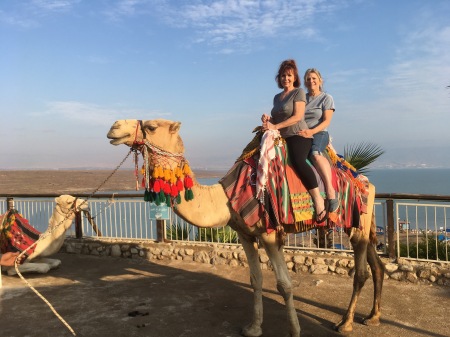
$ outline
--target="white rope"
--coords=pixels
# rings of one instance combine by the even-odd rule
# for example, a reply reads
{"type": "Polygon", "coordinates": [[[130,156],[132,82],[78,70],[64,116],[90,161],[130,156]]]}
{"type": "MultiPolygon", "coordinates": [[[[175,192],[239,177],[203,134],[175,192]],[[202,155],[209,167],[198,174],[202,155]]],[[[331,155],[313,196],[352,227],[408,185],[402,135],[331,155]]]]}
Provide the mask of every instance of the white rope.
{"type": "MultiPolygon", "coordinates": [[[[73,336],[77,336],[75,332],[71,327],[63,318],[54,308],[51,303],[32,286],[23,276],[20,272],[18,266],[18,262],[25,253],[30,249],[35,246],[54,231],[65,221],[72,215],[77,207],[76,203],[77,199],[75,197],[75,207],[72,207],[66,215],[64,219],[52,229],[47,231],[40,235],[39,239],[37,240],[18,255],[15,260],[15,268],[16,272],[19,276],[36,294],[40,298],[48,305],[51,310],[55,315],[67,328],[71,332],[73,336]]],[[[80,204],[78,207],[80,209],[82,205],[88,202],[88,201],[117,171],[122,165],[126,160],[132,152],[131,148],[128,153],[125,157],[107,178],[82,202],[80,204]]],[[[58,204],[54,209],[57,211],[58,204]]],[[[114,199],[114,193],[113,196],[114,199]]]]}
{"type": "MultiPolygon", "coordinates": [[[[16,272],[23,281],[28,285],[30,289],[34,291],[38,297],[39,297],[48,305],[51,310],[55,315],[67,328],[72,334],[72,335],[76,336],[75,331],[71,327],[55,309],[50,302],[33,287],[23,276],[20,271],[18,267],[18,262],[25,253],[29,250],[37,245],[41,241],[56,230],[62,223],[69,219],[69,218],[74,212],[72,208],[65,216],[63,220],[52,229],[47,231],[40,235],[39,239],[35,241],[35,242],[20,253],[17,257],[15,261],[15,268],[16,272]]],[[[80,205],[80,206],[86,202],[86,199],[80,205]]],[[[75,208],[76,206],[76,198],[75,200],[75,208]]],[[[55,211],[58,206],[58,204],[55,208],[55,211]]]]}
{"type": "Polygon", "coordinates": [[[155,145],[150,143],[148,140],[145,140],[144,142],[146,146],[150,148],[151,150],[160,155],[165,155],[163,156],[169,157],[178,158],[182,160],[186,160],[184,157],[183,153],[175,153],[169,152],[163,149],[162,149],[155,145]]]}

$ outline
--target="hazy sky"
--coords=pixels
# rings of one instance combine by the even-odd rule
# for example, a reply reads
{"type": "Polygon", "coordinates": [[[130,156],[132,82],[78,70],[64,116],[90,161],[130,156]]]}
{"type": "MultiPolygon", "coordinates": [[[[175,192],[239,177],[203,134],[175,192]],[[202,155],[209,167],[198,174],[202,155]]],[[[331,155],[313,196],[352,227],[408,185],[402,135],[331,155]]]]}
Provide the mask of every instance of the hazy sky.
{"type": "Polygon", "coordinates": [[[182,122],[181,134],[186,147],[186,156],[193,167],[229,168],[252,136],[251,130],[260,123],[260,115],[271,111],[273,95],[279,91],[274,79],[279,63],[286,58],[295,58],[302,74],[309,67],[319,68],[325,79],[325,90],[334,96],[336,109],[330,129],[335,149],[342,154],[346,145],[364,142],[376,143],[386,150],[386,154],[377,161],[377,165],[421,165],[450,167],[450,72],[450,0],[308,0],[226,1],[112,0],[0,0],[0,110],[1,114],[0,169],[115,167],[127,153],[127,147],[110,145],[106,135],[114,120],[165,118],[182,122]]]}

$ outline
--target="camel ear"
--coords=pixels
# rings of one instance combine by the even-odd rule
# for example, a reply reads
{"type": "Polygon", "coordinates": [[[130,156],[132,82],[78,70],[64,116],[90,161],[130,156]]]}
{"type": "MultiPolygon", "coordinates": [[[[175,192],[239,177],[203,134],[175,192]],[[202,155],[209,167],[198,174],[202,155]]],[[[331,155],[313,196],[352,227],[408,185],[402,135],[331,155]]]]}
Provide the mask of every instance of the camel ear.
{"type": "Polygon", "coordinates": [[[170,125],[169,130],[171,133],[175,133],[178,132],[181,126],[181,122],[174,122],[170,125]]]}
{"type": "Polygon", "coordinates": [[[65,203],[69,205],[71,202],[70,198],[71,199],[69,195],[62,195],[60,196],[56,198],[55,197],[55,202],[60,205],[63,205],[61,204],[65,203]]]}

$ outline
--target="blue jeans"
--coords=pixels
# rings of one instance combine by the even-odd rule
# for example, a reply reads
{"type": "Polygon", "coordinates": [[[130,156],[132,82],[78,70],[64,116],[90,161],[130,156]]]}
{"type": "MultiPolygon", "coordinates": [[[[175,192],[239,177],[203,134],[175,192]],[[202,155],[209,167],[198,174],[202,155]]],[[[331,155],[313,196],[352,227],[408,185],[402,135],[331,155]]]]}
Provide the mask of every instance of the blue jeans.
{"type": "Polygon", "coordinates": [[[314,137],[313,142],[311,148],[310,155],[320,155],[324,152],[326,148],[329,143],[329,135],[327,131],[321,131],[321,132],[314,134],[314,137]]]}

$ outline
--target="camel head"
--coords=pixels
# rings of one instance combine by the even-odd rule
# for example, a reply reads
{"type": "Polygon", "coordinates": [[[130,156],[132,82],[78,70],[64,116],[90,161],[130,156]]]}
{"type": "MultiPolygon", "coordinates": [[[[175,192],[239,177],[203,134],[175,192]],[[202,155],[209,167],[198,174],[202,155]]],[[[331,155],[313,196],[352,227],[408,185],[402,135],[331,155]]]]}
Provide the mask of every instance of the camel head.
{"type": "Polygon", "coordinates": [[[124,144],[131,147],[137,142],[147,141],[161,149],[174,153],[184,153],[184,148],[183,143],[178,133],[181,123],[162,119],[157,119],[155,120],[145,120],[141,121],[137,120],[119,120],[114,123],[107,134],[107,138],[111,140],[110,143],[114,145],[124,144]]]}
{"type": "Polygon", "coordinates": [[[66,215],[73,211],[67,219],[73,219],[75,216],[75,212],[84,211],[89,211],[89,209],[87,201],[83,199],[76,198],[70,195],[62,195],[54,199],[56,203],[56,208],[58,212],[65,216],[66,215]]]}

